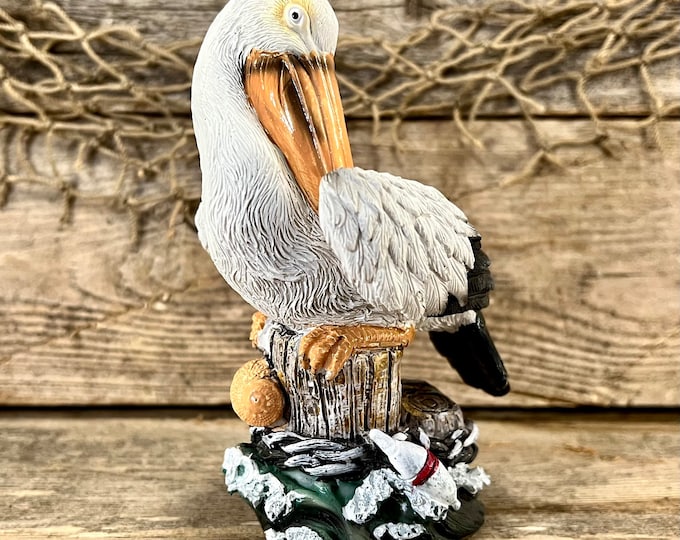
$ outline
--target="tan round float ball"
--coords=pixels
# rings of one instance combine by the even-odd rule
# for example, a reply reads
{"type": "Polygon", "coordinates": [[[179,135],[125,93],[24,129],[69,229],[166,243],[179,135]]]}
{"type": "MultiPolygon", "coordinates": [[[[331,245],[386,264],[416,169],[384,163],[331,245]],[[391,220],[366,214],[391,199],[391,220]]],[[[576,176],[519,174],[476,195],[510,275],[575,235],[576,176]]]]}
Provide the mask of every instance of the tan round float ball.
{"type": "Polygon", "coordinates": [[[234,410],[239,417],[250,426],[264,427],[274,424],[283,417],[285,406],[285,399],[278,382],[271,377],[270,370],[264,359],[257,359],[247,363],[238,370],[234,376],[231,387],[231,401],[234,410]]]}

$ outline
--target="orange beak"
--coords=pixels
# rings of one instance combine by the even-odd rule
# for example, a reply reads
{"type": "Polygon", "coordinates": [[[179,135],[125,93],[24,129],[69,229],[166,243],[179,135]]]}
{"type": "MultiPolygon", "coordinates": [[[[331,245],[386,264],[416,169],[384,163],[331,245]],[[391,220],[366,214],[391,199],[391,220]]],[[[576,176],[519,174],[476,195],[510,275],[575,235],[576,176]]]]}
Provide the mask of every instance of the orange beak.
{"type": "Polygon", "coordinates": [[[247,59],[244,76],[245,91],[262,125],[270,138],[283,154],[297,182],[314,210],[318,211],[320,179],[326,174],[338,168],[354,166],[334,67],[333,55],[299,57],[286,53],[272,53],[253,51],[247,59]]]}

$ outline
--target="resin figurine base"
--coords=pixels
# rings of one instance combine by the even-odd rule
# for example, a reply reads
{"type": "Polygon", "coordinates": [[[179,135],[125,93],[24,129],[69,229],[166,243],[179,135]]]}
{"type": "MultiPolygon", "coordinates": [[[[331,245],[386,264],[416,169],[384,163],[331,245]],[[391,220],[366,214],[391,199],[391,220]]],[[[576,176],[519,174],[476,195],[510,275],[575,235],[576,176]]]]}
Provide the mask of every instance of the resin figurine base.
{"type": "Polygon", "coordinates": [[[475,532],[484,522],[484,509],[476,494],[490,481],[481,468],[468,466],[476,456],[477,428],[472,422],[465,422],[459,407],[427,383],[405,381],[403,385],[402,412],[399,431],[392,437],[377,429],[354,441],[307,437],[289,431],[255,428],[251,429],[251,442],[226,450],[223,467],[229,492],[238,492],[255,510],[268,540],[427,539],[433,540],[462,538],[475,532]]]}

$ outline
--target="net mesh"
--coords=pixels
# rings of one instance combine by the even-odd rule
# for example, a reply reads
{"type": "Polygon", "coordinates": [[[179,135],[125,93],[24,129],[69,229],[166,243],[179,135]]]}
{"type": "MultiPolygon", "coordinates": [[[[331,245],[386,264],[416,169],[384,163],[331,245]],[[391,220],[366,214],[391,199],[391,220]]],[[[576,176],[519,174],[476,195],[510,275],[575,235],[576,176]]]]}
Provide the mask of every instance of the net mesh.
{"type": "MultiPolygon", "coordinates": [[[[411,5],[418,15],[410,18],[411,29],[398,39],[351,35],[342,37],[338,49],[338,75],[348,117],[373,119],[375,133],[389,128],[395,146],[403,144],[398,131],[403,120],[412,117],[450,118],[451,137],[471,146],[472,151],[484,151],[477,120],[490,117],[519,118],[533,143],[532,152],[517,162],[517,170],[503,181],[512,181],[535,174],[545,162],[559,165],[558,146],[597,146],[605,156],[618,128],[607,115],[625,114],[632,118],[626,125],[644,131],[653,145],[659,120],[680,113],[679,93],[666,87],[670,71],[677,86],[680,51],[678,4],[655,0],[569,0],[537,4],[519,1],[490,2],[484,5],[449,5],[444,1],[411,5]],[[540,129],[541,116],[580,116],[593,127],[587,134],[552,142],[540,129]],[[629,90],[622,103],[612,99],[618,84],[626,84],[629,90]]],[[[189,94],[192,67],[201,39],[163,44],[154,43],[129,26],[106,25],[86,29],[55,3],[34,1],[29,7],[0,8],[0,205],[6,204],[17,185],[27,184],[50,193],[63,204],[62,220],[69,221],[76,201],[105,205],[130,215],[134,238],[138,238],[143,217],[164,215],[171,227],[191,220],[200,195],[200,178],[190,119],[189,94]],[[97,166],[106,169],[106,180],[94,181],[97,166]]]]}

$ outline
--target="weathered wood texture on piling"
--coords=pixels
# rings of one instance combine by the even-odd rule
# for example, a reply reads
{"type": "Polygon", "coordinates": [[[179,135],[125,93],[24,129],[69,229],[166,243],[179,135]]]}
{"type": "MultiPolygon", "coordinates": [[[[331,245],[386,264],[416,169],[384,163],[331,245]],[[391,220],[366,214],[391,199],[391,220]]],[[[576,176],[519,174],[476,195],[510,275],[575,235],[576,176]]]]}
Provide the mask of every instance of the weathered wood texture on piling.
{"type": "Polygon", "coordinates": [[[325,372],[314,374],[301,366],[298,357],[300,335],[274,330],[271,339],[271,362],[289,398],[290,414],[287,429],[307,437],[355,440],[374,427],[390,434],[398,429],[401,409],[401,363],[403,348],[390,348],[358,351],[348,360],[333,381],[325,380],[325,372]]]}
{"type": "MultiPolygon", "coordinates": [[[[679,264],[680,236],[680,119],[676,110],[664,120],[641,129],[637,117],[653,113],[638,71],[634,69],[621,81],[597,77],[586,88],[604,118],[598,129],[610,127],[618,135],[601,141],[580,98],[562,88],[542,97],[545,109],[535,121],[535,133],[519,118],[516,104],[493,100],[469,129],[482,148],[468,142],[451,122],[435,113],[404,121],[399,129],[401,147],[395,147],[389,122],[376,132],[367,112],[356,108],[348,125],[358,166],[385,170],[435,185],[462,207],[483,236],[498,284],[486,319],[509,368],[513,394],[499,401],[464,386],[422,335],[403,357],[404,377],[432,380],[459,403],[470,405],[534,406],[557,405],[677,406],[680,402],[679,264]],[[588,146],[560,145],[575,138],[601,142],[588,146]],[[551,149],[559,164],[543,157],[538,142],[551,149]]],[[[10,195],[0,214],[0,403],[25,405],[92,404],[227,404],[230,377],[253,353],[247,340],[251,310],[225,285],[202,250],[192,229],[173,213],[177,207],[169,192],[195,201],[201,193],[196,159],[177,164],[178,185],[170,186],[133,170],[135,188],[125,195],[125,203],[141,209],[148,201],[161,200],[141,217],[99,196],[117,191],[121,180],[114,155],[74,165],[79,150],[58,135],[25,137],[10,127],[0,131],[0,174],[8,174],[10,195]],[[78,186],[81,196],[63,222],[65,193],[61,179],[78,186]],[[26,161],[47,184],[24,183],[16,173],[26,161]]],[[[58,3],[82,25],[133,24],[152,43],[201,37],[222,2],[153,2],[64,0],[58,3]]],[[[343,30],[361,35],[404,36],[430,12],[426,2],[416,14],[399,4],[378,6],[366,0],[342,0],[335,3],[343,30]]],[[[654,64],[652,74],[663,102],[679,99],[678,65],[654,64]]],[[[0,115],[29,119],[29,114],[6,96],[0,99],[0,115]]],[[[179,101],[176,128],[191,137],[185,94],[179,101]]],[[[9,0],[1,9],[30,12],[38,3],[9,0]]],[[[155,152],[174,141],[159,139],[154,144],[155,152]]],[[[152,151],[141,143],[133,150],[142,156],[152,151]]],[[[166,119],[149,117],[150,125],[160,126],[166,119]]]]}
{"type": "MultiPolygon", "coordinates": [[[[211,418],[129,415],[25,415],[14,413],[0,416],[0,509],[0,538],[159,538],[251,540],[264,537],[253,513],[239,497],[227,495],[219,468],[223,449],[247,439],[247,427],[236,418],[211,418]]],[[[486,522],[474,540],[525,538],[535,540],[631,539],[668,540],[677,538],[679,524],[680,485],[677,481],[680,451],[677,415],[599,415],[539,413],[530,411],[519,413],[474,414],[481,431],[479,462],[492,477],[492,484],[480,494],[486,508],[486,522]]]]}

